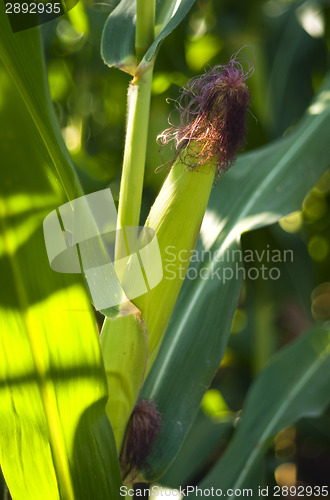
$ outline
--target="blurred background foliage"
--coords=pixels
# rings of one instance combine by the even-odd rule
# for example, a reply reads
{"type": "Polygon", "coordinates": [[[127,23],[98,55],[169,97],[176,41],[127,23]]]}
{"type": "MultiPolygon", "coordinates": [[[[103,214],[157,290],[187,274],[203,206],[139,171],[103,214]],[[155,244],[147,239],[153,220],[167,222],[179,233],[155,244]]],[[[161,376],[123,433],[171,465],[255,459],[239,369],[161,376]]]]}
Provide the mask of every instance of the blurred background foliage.
{"type": "MultiPolygon", "coordinates": [[[[210,65],[226,63],[239,48],[246,44],[245,54],[255,60],[255,72],[248,82],[251,93],[251,111],[248,116],[247,151],[268,143],[293,129],[320,85],[329,66],[330,28],[330,2],[323,0],[312,1],[276,0],[197,0],[192,10],[178,28],[164,41],[155,66],[152,95],[148,150],[142,216],[143,221],[168,171],[167,163],[174,154],[169,150],[161,150],[155,139],[168,125],[168,116],[182,87],[191,77],[201,73],[210,65]]],[[[243,251],[249,249],[260,252],[267,249],[293,249],[293,261],[279,263],[280,275],[278,280],[246,279],[233,323],[230,343],[211,388],[204,397],[200,414],[175,464],[176,475],[183,473],[183,464],[196,448],[196,435],[210,457],[209,466],[220,456],[230,436],[251,381],[276,351],[296,338],[312,324],[330,320],[330,169],[305,198],[302,210],[285,218],[278,224],[245,234],[242,239],[243,251]]],[[[116,69],[108,69],[100,58],[100,40],[104,22],[119,0],[81,1],[67,15],[42,26],[51,94],[67,146],[76,164],[86,193],[109,186],[118,200],[125,129],[126,97],[130,76],[116,69]]],[[[316,419],[304,419],[298,425],[278,433],[265,465],[268,484],[293,484],[297,479],[303,484],[320,485],[329,483],[330,458],[330,412],[316,419]]],[[[182,483],[195,484],[205,475],[205,463],[199,463],[197,453],[189,477],[183,475],[182,483]]],[[[171,469],[163,480],[170,485],[176,483],[171,469]]],[[[267,262],[244,263],[245,267],[260,267],[267,262]]]]}

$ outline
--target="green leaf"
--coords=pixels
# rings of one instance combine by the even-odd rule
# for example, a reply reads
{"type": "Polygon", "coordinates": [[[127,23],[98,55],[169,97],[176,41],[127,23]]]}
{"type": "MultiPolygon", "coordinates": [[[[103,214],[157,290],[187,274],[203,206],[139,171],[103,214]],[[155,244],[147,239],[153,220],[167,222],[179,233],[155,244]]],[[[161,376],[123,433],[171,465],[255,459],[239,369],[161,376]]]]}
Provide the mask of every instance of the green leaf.
{"type": "Polygon", "coordinates": [[[137,70],[144,72],[147,66],[153,64],[156,54],[163,39],[173,31],[184,18],[196,0],[156,0],[156,7],[155,32],[155,39],[147,51],[138,68],[137,59],[135,52],[135,34],[136,12],[136,2],[131,0],[122,0],[109,16],[105,24],[102,37],[101,48],[101,54],[104,61],[108,66],[115,66],[135,76],[137,70]]]}
{"type": "MultiPolygon", "coordinates": [[[[245,264],[240,260],[238,241],[242,232],[264,225],[271,224],[290,212],[299,209],[306,194],[329,165],[330,146],[327,131],[330,126],[330,109],[329,100],[330,78],[329,74],[322,88],[298,127],[290,134],[270,145],[240,156],[235,166],[219,180],[219,184],[212,192],[201,230],[198,259],[203,261],[194,263],[188,273],[157,358],[143,388],[142,397],[155,399],[163,418],[163,426],[149,460],[149,470],[144,472],[146,480],[154,480],[163,474],[176,455],[196,415],[203,395],[217,370],[227,344],[232,320],[239,296],[245,264]],[[187,379],[190,385],[187,391],[187,379]]],[[[164,267],[165,277],[167,262],[164,267]]]]}
{"type": "Polygon", "coordinates": [[[49,156],[49,174],[65,193],[68,199],[73,199],[82,194],[79,183],[75,175],[72,161],[64,143],[50,97],[42,52],[39,28],[34,28],[15,33],[12,33],[8,17],[5,13],[5,4],[1,1],[0,6],[0,57],[7,69],[19,91],[39,133],[41,141],[49,156]]]}
{"type": "Polygon", "coordinates": [[[233,423],[229,421],[216,422],[212,420],[200,410],[179,453],[169,469],[160,480],[161,484],[174,489],[178,489],[185,484],[194,484],[197,477],[209,468],[209,467],[228,440],[233,429],[233,423]]]}
{"type": "MultiPolygon", "coordinates": [[[[75,192],[75,181],[70,165],[66,163],[54,136],[45,134],[43,127],[52,127],[46,111],[41,109],[46,100],[44,81],[39,80],[43,75],[37,71],[42,67],[38,31],[33,29],[13,35],[7,32],[1,54],[20,88],[22,100],[7,72],[0,65],[1,107],[2,133],[0,137],[0,147],[2,162],[2,176],[0,206],[0,271],[3,282],[0,292],[0,416],[1,424],[0,463],[13,500],[42,498],[51,500],[64,499],[108,498],[114,500],[118,498],[121,481],[115,443],[111,427],[105,412],[107,385],[95,319],[82,281],[71,275],[55,273],[50,269],[45,246],[42,224],[45,216],[52,210],[67,200],[66,195],[75,192]],[[63,188],[63,183],[69,183],[67,193],[63,188]],[[62,182],[57,181],[60,174],[62,182]]],[[[6,19],[1,18],[2,27],[6,19]]]]}
{"type": "MultiPolygon", "coordinates": [[[[38,29],[32,29],[12,34],[7,16],[1,12],[0,25],[0,56],[3,60],[10,74],[14,80],[38,131],[30,131],[35,134],[30,141],[39,144],[40,148],[47,160],[43,166],[60,197],[54,193],[50,198],[45,195],[47,202],[47,210],[43,210],[43,216],[47,215],[53,208],[65,202],[63,191],[68,199],[73,199],[82,194],[80,186],[74,173],[74,167],[68,152],[63,141],[50,98],[41,47],[40,34],[38,29]]],[[[136,372],[130,379],[132,393],[128,403],[127,399],[121,412],[118,408],[113,406],[113,401],[121,398],[117,391],[118,387],[109,379],[111,389],[113,390],[108,405],[113,411],[108,411],[112,416],[116,414],[116,438],[119,427],[121,433],[117,439],[119,447],[121,442],[127,421],[134,406],[142,381],[138,377],[136,372]]],[[[107,348],[104,353],[104,360],[107,366],[114,361],[112,354],[121,348],[115,343],[119,340],[121,347],[123,341],[127,340],[129,330],[125,331],[125,335],[116,336],[117,329],[122,322],[128,322],[136,327],[135,316],[128,319],[118,319],[113,326],[115,341],[109,348],[109,342],[107,338],[107,348]]],[[[139,329],[135,348],[142,352],[141,357],[137,356],[136,363],[140,360],[141,369],[144,374],[146,351],[138,344],[141,339],[145,342],[144,332],[141,337],[139,329]]],[[[35,165],[32,164],[31,170],[36,178],[35,165]]],[[[104,314],[114,314],[112,310],[104,310],[104,314]]],[[[111,369],[111,373],[115,373],[116,367],[115,363],[111,369]]],[[[121,399],[125,400],[127,393],[123,393],[121,399]]],[[[27,143],[24,150],[28,151],[29,143],[27,143]]],[[[41,162],[41,160],[36,160],[36,164],[41,162]]],[[[36,221],[34,227],[39,227],[36,221]]],[[[43,220],[40,216],[38,223],[43,220]]],[[[131,367],[136,366],[132,361],[131,367]]],[[[4,8],[2,3],[0,9],[4,8]]],[[[37,183],[38,188],[41,183],[37,183]]],[[[115,360],[119,360],[118,355],[115,360]]],[[[56,274],[51,272],[52,276],[56,274]]],[[[27,127],[31,127],[31,123],[27,127]]]]}
{"type": "Polygon", "coordinates": [[[122,0],[109,16],[105,24],[102,36],[101,47],[101,54],[104,61],[110,67],[115,66],[122,70],[134,75],[137,67],[137,62],[135,52],[135,28],[136,6],[136,2],[131,0],[122,0]]]}
{"type": "MultiPolygon", "coordinates": [[[[241,286],[241,280],[234,280],[224,285],[211,279],[207,281],[190,281],[188,286],[189,274],[188,269],[188,278],[176,305],[157,357],[145,383],[142,389],[141,397],[154,400],[162,416],[163,424],[152,453],[148,461],[148,468],[144,473],[144,477],[148,480],[154,480],[162,476],[175,457],[182,445],[184,439],[194,420],[204,393],[209,386],[218,368],[227,343],[233,315],[239,298],[241,286]],[[202,287],[209,285],[202,295],[196,286],[202,287]],[[219,288],[224,290],[221,295],[219,288]]],[[[227,267],[234,270],[235,262],[229,262],[227,267]]],[[[240,248],[236,245],[231,247],[234,250],[240,248]]]]}
{"type": "MultiPolygon", "coordinates": [[[[289,346],[278,353],[261,373],[249,391],[242,418],[232,441],[221,459],[213,468],[199,486],[203,488],[214,487],[221,487],[225,492],[228,488],[241,489],[245,484],[246,479],[260,457],[266,450],[269,444],[269,439],[274,437],[280,430],[291,425],[304,416],[314,417],[321,414],[327,406],[330,400],[329,386],[330,382],[330,327],[317,326],[299,338],[289,346]]],[[[233,495],[224,498],[237,498],[233,495]]]]}

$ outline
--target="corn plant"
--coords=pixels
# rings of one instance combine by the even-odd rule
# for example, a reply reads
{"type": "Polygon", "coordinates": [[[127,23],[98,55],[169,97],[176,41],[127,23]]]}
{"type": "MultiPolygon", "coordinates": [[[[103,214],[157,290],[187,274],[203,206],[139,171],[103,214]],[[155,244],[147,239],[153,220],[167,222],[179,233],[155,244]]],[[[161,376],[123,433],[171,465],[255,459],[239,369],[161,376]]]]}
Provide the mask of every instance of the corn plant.
{"type": "MultiPolygon", "coordinates": [[[[230,60],[219,62],[188,82],[177,96],[176,108],[180,119],[160,135],[160,142],[173,144],[173,158],[162,169],[169,172],[143,224],[156,238],[162,263],[171,254],[171,279],[164,268],[160,282],[137,297],[126,297],[124,272],[119,293],[126,298],[113,307],[98,307],[99,333],[84,272],[80,274],[54,272],[48,262],[42,222],[61,206],[87,195],[79,167],[74,163],[64,142],[49,92],[41,33],[38,27],[13,33],[1,2],[0,8],[1,110],[7,125],[1,132],[1,275],[2,279],[0,324],[1,346],[0,464],[12,499],[115,500],[131,494],[135,483],[158,484],[175,488],[189,484],[186,479],[204,470],[202,477],[193,483],[203,490],[221,490],[224,498],[236,498],[244,488],[262,486],[262,461],[273,437],[305,416],[322,414],[329,403],[330,366],[329,327],[325,324],[314,325],[290,345],[273,356],[250,387],[239,420],[223,454],[210,464],[211,448],[194,441],[194,430],[198,429],[200,404],[214,377],[224,355],[242,287],[242,275],[233,279],[243,233],[272,224],[300,208],[306,195],[329,165],[330,78],[328,74],[294,131],[262,147],[238,154],[245,144],[246,118],[250,101],[249,80],[258,69],[258,59],[248,47],[238,47],[230,60]],[[190,261],[195,248],[211,256],[206,265],[190,261]],[[196,278],[183,280],[189,268],[196,278]],[[189,464],[189,453],[196,458],[189,464]]],[[[153,72],[163,40],[174,31],[193,7],[194,0],[120,0],[105,20],[100,46],[101,56],[106,65],[129,74],[126,133],[118,205],[117,229],[140,226],[153,72]]],[[[216,427],[210,421],[204,424],[208,438],[220,442],[228,431],[227,423],[216,427]]],[[[122,255],[125,239],[116,235],[115,259],[122,255]]],[[[191,498],[201,496],[193,487],[187,490],[191,498]]],[[[100,237],[98,249],[107,245],[100,237]]]]}

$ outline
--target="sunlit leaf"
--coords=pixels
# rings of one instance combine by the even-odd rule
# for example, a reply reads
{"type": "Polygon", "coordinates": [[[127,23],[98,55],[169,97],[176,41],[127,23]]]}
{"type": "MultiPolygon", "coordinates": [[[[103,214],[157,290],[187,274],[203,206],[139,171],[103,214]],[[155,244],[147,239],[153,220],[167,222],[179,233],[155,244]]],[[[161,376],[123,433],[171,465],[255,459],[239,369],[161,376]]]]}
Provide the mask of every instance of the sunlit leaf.
{"type": "MultiPolygon", "coordinates": [[[[22,100],[12,80],[1,65],[0,71],[2,120],[6,122],[0,137],[2,177],[0,207],[0,263],[2,282],[0,297],[0,391],[1,403],[0,408],[1,430],[0,457],[1,466],[13,500],[55,499],[118,498],[121,481],[115,443],[111,427],[105,412],[107,385],[95,319],[84,286],[80,280],[69,275],[56,273],[49,266],[42,229],[43,218],[52,210],[66,201],[68,194],[74,195],[77,185],[70,166],[63,154],[61,143],[57,143],[47,111],[47,100],[38,33],[35,29],[11,35],[5,28],[6,39],[1,49],[1,55],[20,89],[22,100]]],[[[7,20],[1,14],[1,26],[7,20]]]]}
{"type": "Polygon", "coordinates": [[[7,69],[19,91],[39,133],[43,147],[49,155],[48,168],[55,183],[59,185],[60,189],[66,193],[68,199],[72,199],[81,194],[81,189],[78,181],[74,173],[74,166],[63,140],[50,97],[42,52],[39,28],[28,29],[17,33],[12,33],[7,15],[5,13],[5,5],[1,1],[0,6],[0,57],[7,69]]]}

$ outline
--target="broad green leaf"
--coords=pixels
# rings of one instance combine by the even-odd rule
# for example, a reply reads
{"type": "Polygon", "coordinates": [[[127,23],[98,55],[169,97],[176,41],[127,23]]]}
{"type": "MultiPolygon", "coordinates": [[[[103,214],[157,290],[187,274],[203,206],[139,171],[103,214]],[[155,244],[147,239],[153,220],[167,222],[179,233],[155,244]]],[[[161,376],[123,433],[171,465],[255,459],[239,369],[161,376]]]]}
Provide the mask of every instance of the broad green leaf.
{"type": "MultiPolygon", "coordinates": [[[[37,30],[14,34],[17,39],[5,54],[7,67],[11,66],[10,54],[17,59],[13,64],[11,73],[25,89],[22,93],[23,101],[4,67],[0,68],[2,134],[0,140],[2,178],[0,206],[0,269],[2,280],[0,295],[0,399],[1,440],[0,445],[0,463],[13,500],[61,499],[118,498],[121,481],[115,443],[111,427],[105,412],[107,385],[96,324],[85,289],[80,280],[69,275],[56,273],[49,266],[43,235],[43,218],[52,210],[68,199],[54,172],[54,158],[60,159],[60,151],[53,141],[47,142],[38,124],[42,118],[36,118],[38,102],[46,103],[38,72],[41,63],[37,30]],[[32,89],[35,95],[27,96],[32,89]]],[[[56,171],[62,173],[62,182],[72,182],[69,191],[74,192],[74,181],[67,164],[56,164],[56,171]]],[[[46,111],[40,115],[49,124],[46,111]]]]}
{"type": "MultiPolygon", "coordinates": [[[[101,49],[101,53],[105,63],[110,66],[115,66],[135,76],[138,66],[135,50],[136,0],[122,0],[109,16],[105,24],[102,38],[101,49]]],[[[156,7],[155,32],[155,39],[147,51],[139,66],[139,71],[144,71],[146,66],[153,64],[156,54],[163,39],[173,31],[184,18],[196,0],[156,0],[156,7]]]]}
{"type": "MultiPolygon", "coordinates": [[[[182,292],[176,305],[157,357],[145,383],[143,387],[141,397],[154,400],[162,416],[163,424],[148,463],[148,468],[144,473],[147,480],[154,480],[162,476],[175,457],[181,447],[182,443],[194,420],[204,393],[209,386],[218,368],[227,343],[233,315],[239,298],[241,286],[241,280],[233,280],[224,284],[211,278],[206,282],[199,280],[200,291],[205,282],[209,284],[208,289],[202,294],[198,294],[197,282],[192,281],[184,284],[182,292]],[[223,287],[223,291],[220,296],[219,287],[223,287]]],[[[235,262],[228,262],[226,268],[235,270],[235,262]]],[[[239,249],[238,245],[232,245],[232,249],[239,249]]]]}
{"type": "Polygon", "coordinates": [[[136,1],[128,0],[122,0],[109,16],[105,24],[102,37],[101,48],[101,54],[104,61],[108,66],[115,66],[122,70],[134,75],[137,67],[135,51],[135,28],[136,6],[136,1]]]}
{"type": "Polygon", "coordinates": [[[143,327],[138,314],[134,315],[133,314],[112,319],[107,318],[104,323],[101,334],[101,343],[108,383],[109,397],[106,408],[113,430],[117,446],[118,452],[120,452],[127,424],[132,412],[143,382],[145,373],[148,354],[148,343],[147,334],[143,327]]]}
{"type": "MultiPolygon", "coordinates": [[[[330,331],[329,327],[318,326],[303,335],[289,346],[278,353],[260,374],[251,388],[249,392],[241,420],[233,439],[222,458],[212,469],[199,486],[203,488],[213,487],[222,488],[225,492],[228,488],[237,489],[244,487],[246,479],[260,457],[266,450],[269,444],[269,439],[274,437],[280,430],[291,425],[304,416],[316,416],[322,413],[330,402],[330,331]]],[[[237,498],[234,494],[223,498],[237,498]]],[[[194,494],[188,496],[194,499],[194,494]]]]}
{"type": "MultiPolygon", "coordinates": [[[[238,240],[242,232],[264,225],[271,224],[291,212],[299,209],[306,194],[329,165],[330,145],[327,131],[330,126],[330,105],[329,101],[330,81],[329,75],[323,86],[297,128],[283,138],[267,146],[240,156],[235,166],[221,178],[218,185],[213,189],[202,226],[197,260],[189,270],[156,361],[143,388],[142,397],[154,399],[163,415],[163,426],[149,461],[149,468],[145,475],[148,480],[159,478],[165,471],[176,455],[196,415],[204,392],[208,388],[221,360],[227,343],[233,315],[237,304],[244,272],[244,264],[240,259],[238,240]]],[[[166,261],[164,267],[166,276],[166,261]]]]}
{"type": "Polygon", "coordinates": [[[69,154],[63,140],[50,97],[42,52],[39,28],[33,28],[15,33],[12,33],[8,17],[5,13],[5,4],[1,1],[0,6],[0,58],[5,65],[20,93],[40,135],[40,139],[49,156],[49,173],[52,177],[54,183],[58,184],[60,189],[64,191],[68,199],[73,199],[82,194],[79,183],[74,173],[74,167],[69,154]]]}
{"type": "Polygon", "coordinates": [[[205,471],[213,461],[215,456],[220,452],[228,440],[233,429],[233,423],[227,421],[217,422],[212,420],[201,411],[200,411],[195,420],[179,453],[170,468],[160,480],[160,483],[168,487],[178,489],[185,484],[194,484],[195,478],[205,471]]]}

